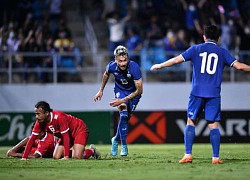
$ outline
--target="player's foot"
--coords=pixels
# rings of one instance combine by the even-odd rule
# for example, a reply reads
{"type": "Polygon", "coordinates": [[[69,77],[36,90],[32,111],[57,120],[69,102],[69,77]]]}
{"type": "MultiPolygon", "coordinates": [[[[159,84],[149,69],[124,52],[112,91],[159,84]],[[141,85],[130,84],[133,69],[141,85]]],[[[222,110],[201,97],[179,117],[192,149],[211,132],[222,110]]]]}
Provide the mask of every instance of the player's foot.
{"type": "Polygon", "coordinates": [[[181,164],[188,163],[192,163],[192,155],[188,154],[187,156],[187,154],[185,155],[184,156],[179,162],[181,164]]]}
{"type": "Polygon", "coordinates": [[[111,140],[112,145],[111,150],[111,154],[112,156],[116,156],[118,151],[118,141],[114,139],[116,138],[114,136],[111,140]]]}
{"type": "Polygon", "coordinates": [[[221,159],[217,158],[212,158],[212,164],[223,164],[223,161],[221,159]]]}
{"type": "Polygon", "coordinates": [[[100,152],[97,150],[94,144],[91,144],[90,147],[90,149],[94,150],[93,151],[93,155],[92,155],[95,159],[99,159],[101,156],[100,152]]]}
{"type": "Polygon", "coordinates": [[[123,156],[127,156],[128,154],[128,150],[127,145],[122,145],[121,147],[121,151],[120,155],[123,156]]]}

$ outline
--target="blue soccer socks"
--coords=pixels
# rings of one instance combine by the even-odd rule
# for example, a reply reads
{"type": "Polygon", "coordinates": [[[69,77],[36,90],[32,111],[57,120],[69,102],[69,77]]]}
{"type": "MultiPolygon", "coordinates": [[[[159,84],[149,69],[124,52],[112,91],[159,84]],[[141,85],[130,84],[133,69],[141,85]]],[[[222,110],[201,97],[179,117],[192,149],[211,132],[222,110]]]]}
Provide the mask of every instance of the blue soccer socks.
{"type": "Polygon", "coordinates": [[[118,124],[119,131],[121,142],[122,145],[126,145],[127,144],[126,141],[128,130],[128,111],[121,111],[120,113],[120,117],[119,126],[118,124]]]}
{"type": "Polygon", "coordinates": [[[220,132],[218,128],[214,128],[216,129],[210,129],[210,142],[212,146],[213,153],[213,157],[219,157],[220,143],[220,132]]]}
{"type": "Polygon", "coordinates": [[[120,112],[120,119],[118,125],[116,134],[111,140],[112,145],[111,150],[111,154],[112,156],[116,156],[117,155],[118,147],[118,141],[121,140],[121,156],[127,156],[128,154],[128,150],[126,141],[128,132],[128,119],[129,121],[128,111],[125,110],[120,112]]]}
{"type": "Polygon", "coordinates": [[[192,146],[194,141],[195,135],[195,127],[192,125],[187,125],[185,128],[184,135],[184,139],[186,154],[192,154],[192,146]]]}

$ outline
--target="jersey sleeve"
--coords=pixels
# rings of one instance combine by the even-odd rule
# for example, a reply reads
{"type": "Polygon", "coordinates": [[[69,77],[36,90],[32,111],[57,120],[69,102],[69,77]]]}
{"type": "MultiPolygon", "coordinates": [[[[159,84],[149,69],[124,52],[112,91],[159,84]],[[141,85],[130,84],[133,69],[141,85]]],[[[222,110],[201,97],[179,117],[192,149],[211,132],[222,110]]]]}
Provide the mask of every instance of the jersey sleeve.
{"type": "Polygon", "coordinates": [[[62,136],[63,140],[64,152],[64,157],[69,157],[70,149],[70,142],[69,133],[67,132],[65,133],[63,133],[62,136]]]}
{"type": "Polygon", "coordinates": [[[68,131],[69,130],[68,117],[66,114],[62,113],[61,113],[58,118],[59,123],[60,127],[60,133],[62,134],[68,131]]]}
{"type": "Polygon", "coordinates": [[[132,75],[133,79],[134,80],[138,80],[142,78],[141,72],[140,68],[138,64],[134,62],[133,65],[132,69],[131,70],[132,75]]]}
{"type": "Polygon", "coordinates": [[[195,46],[192,46],[189,48],[181,54],[185,62],[186,61],[190,61],[192,58],[193,57],[195,56],[195,46]]]}
{"type": "Polygon", "coordinates": [[[110,69],[111,65],[111,64],[115,63],[112,61],[109,63],[108,64],[106,67],[106,71],[109,73],[111,73],[111,67],[110,69]]]}
{"type": "Polygon", "coordinates": [[[38,121],[36,121],[33,129],[32,130],[32,134],[37,135],[35,136],[39,135],[39,134],[41,130],[41,129],[40,125],[38,121]]]}
{"type": "Polygon", "coordinates": [[[223,49],[223,54],[224,58],[222,58],[226,61],[225,62],[228,66],[232,67],[234,62],[236,61],[236,58],[231,55],[226,49],[223,49]]]}
{"type": "Polygon", "coordinates": [[[35,140],[37,137],[36,135],[32,134],[31,135],[27,143],[22,157],[26,159],[27,159],[30,152],[33,144],[35,140]]]}

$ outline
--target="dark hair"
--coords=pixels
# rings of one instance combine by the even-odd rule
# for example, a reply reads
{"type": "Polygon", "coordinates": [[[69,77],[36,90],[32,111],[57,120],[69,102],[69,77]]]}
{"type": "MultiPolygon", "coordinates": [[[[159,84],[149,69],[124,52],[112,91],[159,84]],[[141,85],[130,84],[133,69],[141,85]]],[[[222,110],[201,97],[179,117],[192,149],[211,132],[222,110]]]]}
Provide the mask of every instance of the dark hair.
{"type": "Polygon", "coordinates": [[[38,101],[40,102],[37,102],[35,106],[36,108],[40,108],[44,110],[44,112],[48,111],[49,112],[53,111],[53,109],[51,109],[49,104],[47,102],[43,101],[38,101]]]}
{"type": "Polygon", "coordinates": [[[210,26],[205,26],[204,29],[204,35],[205,35],[207,39],[212,39],[210,40],[218,41],[220,36],[220,32],[216,25],[208,25],[210,26]]]}

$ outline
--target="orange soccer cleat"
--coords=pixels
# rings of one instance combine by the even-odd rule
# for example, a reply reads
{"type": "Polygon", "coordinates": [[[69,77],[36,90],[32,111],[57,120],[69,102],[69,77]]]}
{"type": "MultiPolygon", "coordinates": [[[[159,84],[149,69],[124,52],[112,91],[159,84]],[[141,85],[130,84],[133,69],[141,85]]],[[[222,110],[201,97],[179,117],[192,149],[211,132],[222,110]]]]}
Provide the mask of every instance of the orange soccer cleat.
{"type": "Polygon", "coordinates": [[[181,164],[188,163],[192,163],[192,155],[188,154],[189,155],[184,155],[184,157],[178,162],[181,164]]]}
{"type": "Polygon", "coordinates": [[[212,160],[212,164],[223,164],[223,161],[221,159],[217,158],[213,158],[212,160]]]}

